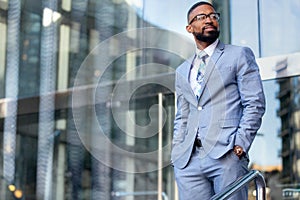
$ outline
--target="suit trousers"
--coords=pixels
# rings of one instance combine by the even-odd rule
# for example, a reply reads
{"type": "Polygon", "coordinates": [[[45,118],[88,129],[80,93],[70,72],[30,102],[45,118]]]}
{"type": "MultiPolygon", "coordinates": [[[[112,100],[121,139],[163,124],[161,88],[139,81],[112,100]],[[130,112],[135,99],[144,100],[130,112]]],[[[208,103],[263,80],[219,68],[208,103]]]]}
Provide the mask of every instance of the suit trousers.
{"type": "MultiPolygon", "coordinates": [[[[249,162],[248,158],[245,156],[238,158],[232,150],[226,153],[225,155],[218,159],[213,159],[208,156],[204,151],[203,147],[194,147],[194,151],[188,164],[185,168],[181,169],[174,167],[174,171],[179,193],[180,200],[209,200],[214,194],[218,193],[224,189],[228,185],[249,172],[248,166],[249,162]]],[[[248,187],[243,187],[240,191],[232,196],[229,200],[248,200],[248,187]]]]}

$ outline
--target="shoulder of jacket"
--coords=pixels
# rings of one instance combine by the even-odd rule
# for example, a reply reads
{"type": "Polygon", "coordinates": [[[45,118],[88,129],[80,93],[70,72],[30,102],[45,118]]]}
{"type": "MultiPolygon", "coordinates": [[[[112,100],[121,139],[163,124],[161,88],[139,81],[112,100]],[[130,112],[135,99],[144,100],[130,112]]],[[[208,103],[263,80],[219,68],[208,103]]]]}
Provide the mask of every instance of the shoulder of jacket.
{"type": "Polygon", "coordinates": [[[177,67],[176,71],[179,71],[189,69],[191,67],[194,57],[194,55],[192,56],[184,61],[184,62],[177,67]]]}
{"type": "Polygon", "coordinates": [[[236,51],[246,51],[244,50],[248,51],[248,50],[252,51],[249,47],[245,46],[234,45],[230,44],[224,44],[225,51],[226,49],[229,50],[230,49],[236,51]]]}

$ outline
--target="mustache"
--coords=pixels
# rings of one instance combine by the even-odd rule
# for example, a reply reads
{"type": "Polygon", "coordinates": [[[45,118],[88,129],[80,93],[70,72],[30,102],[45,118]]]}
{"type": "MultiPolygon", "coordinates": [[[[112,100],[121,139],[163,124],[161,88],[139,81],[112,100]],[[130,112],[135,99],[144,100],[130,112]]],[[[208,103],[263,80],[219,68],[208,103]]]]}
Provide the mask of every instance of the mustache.
{"type": "Polygon", "coordinates": [[[214,31],[218,31],[218,28],[216,26],[212,25],[206,25],[208,26],[204,26],[202,29],[202,31],[203,31],[208,28],[212,28],[216,30],[214,31]]]}

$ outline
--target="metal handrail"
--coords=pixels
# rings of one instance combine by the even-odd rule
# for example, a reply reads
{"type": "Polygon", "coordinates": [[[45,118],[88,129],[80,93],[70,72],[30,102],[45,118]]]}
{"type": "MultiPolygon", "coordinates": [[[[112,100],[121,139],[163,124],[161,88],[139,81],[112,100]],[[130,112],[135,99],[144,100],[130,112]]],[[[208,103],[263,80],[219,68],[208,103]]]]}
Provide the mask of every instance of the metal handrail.
{"type": "Polygon", "coordinates": [[[251,170],[249,173],[237,180],[224,189],[223,191],[215,195],[210,199],[213,200],[223,200],[228,198],[238,191],[244,186],[253,180],[255,181],[256,189],[256,199],[259,200],[266,200],[266,185],[265,180],[263,176],[259,171],[255,170],[251,170]]]}

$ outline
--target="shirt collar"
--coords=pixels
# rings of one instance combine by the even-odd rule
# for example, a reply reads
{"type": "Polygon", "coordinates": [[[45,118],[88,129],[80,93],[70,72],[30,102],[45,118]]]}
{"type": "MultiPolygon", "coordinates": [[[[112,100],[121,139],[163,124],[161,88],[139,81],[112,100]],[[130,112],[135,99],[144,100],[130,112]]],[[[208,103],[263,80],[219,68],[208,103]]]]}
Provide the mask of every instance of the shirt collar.
{"type": "MultiPolygon", "coordinates": [[[[215,42],[214,42],[207,47],[202,51],[205,51],[208,55],[210,57],[211,57],[219,41],[219,39],[216,39],[215,42]]],[[[196,49],[196,53],[197,55],[203,50],[201,50],[197,48],[196,49]]]]}

